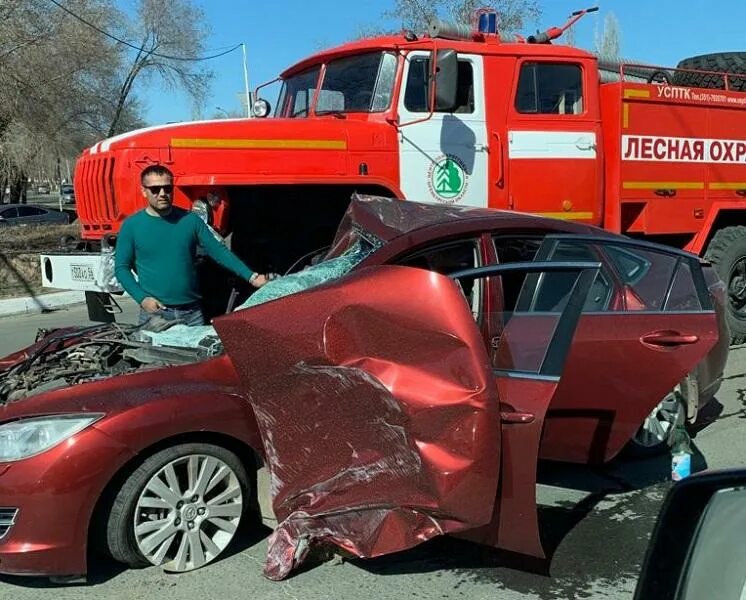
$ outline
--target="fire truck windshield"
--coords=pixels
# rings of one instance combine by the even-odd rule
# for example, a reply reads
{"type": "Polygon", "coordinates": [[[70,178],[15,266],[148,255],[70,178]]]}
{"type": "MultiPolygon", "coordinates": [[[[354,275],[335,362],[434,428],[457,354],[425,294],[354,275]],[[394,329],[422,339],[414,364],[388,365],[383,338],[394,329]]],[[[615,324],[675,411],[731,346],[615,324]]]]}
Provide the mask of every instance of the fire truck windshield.
{"type": "MultiPolygon", "coordinates": [[[[329,62],[326,66],[325,74],[316,100],[315,113],[378,112],[385,111],[389,107],[393,93],[397,60],[394,54],[387,52],[372,52],[342,58],[329,62]]],[[[314,99],[314,95],[319,84],[320,66],[316,66],[285,80],[281,89],[275,114],[276,117],[292,118],[307,117],[314,99]]]]}

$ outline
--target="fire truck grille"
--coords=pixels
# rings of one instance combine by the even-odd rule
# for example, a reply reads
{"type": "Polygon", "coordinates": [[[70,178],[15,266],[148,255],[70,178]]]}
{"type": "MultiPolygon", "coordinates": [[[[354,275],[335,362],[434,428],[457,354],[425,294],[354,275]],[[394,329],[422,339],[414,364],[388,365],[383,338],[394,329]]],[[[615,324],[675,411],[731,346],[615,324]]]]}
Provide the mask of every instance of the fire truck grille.
{"type": "Polygon", "coordinates": [[[77,201],[77,207],[78,213],[84,223],[88,224],[95,229],[110,229],[111,224],[118,218],[119,214],[113,181],[115,158],[106,156],[89,156],[80,161],[76,176],[80,197],[77,201]]]}
{"type": "Polygon", "coordinates": [[[6,536],[15,522],[16,517],[18,512],[18,508],[0,508],[0,539],[6,536]]]}

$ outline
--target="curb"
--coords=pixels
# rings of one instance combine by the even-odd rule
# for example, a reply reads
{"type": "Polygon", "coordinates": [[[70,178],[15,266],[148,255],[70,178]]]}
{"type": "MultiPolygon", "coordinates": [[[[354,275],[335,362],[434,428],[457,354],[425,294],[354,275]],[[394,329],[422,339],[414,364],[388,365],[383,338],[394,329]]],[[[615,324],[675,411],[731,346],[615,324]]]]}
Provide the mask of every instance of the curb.
{"type": "Polygon", "coordinates": [[[0,318],[8,316],[26,314],[39,313],[67,307],[73,305],[85,303],[85,294],[81,291],[68,291],[55,293],[41,294],[36,296],[20,297],[16,298],[0,299],[0,318]]]}

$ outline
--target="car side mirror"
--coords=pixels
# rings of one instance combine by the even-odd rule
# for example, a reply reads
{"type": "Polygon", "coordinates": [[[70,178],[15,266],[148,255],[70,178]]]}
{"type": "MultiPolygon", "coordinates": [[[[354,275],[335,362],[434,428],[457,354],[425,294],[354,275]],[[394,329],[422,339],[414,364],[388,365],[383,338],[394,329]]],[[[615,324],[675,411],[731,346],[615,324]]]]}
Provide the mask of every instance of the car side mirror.
{"type": "Polygon", "coordinates": [[[436,52],[434,71],[434,78],[431,80],[435,86],[435,111],[448,111],[453,110],[456,106],[457,97],[458,71],[458,56],[456,51],[452,49],[441,49],[436,52]]]}
{"type": "Polygon", "coordinates": [[[746,553],[743,548],[746,537],[746,469],[708,472],[693,476],[678,483],[671,489],[663,505],[647,554],[635,595],[635,600],[692,600],[704,598],[717,598],[721,600],[741,600],[746,597],[746,553]]]}

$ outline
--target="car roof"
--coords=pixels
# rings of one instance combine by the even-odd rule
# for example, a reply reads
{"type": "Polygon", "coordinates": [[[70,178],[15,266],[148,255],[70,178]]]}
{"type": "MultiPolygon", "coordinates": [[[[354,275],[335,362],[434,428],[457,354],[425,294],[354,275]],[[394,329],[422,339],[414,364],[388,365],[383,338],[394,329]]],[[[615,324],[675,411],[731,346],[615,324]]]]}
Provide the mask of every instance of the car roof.
{"type": "Polygon", "coordinates": [[[603,230],[592,226],[513,211],[506,211],[495,209],[415,202],[382,197],[356,194],[353,198],[340,226],[340,233],[354,224],[372,233],[385,242],[390,242],[402,236],[410,237],[415,233],[424,235],[427,230],[438,231],[453,228],[454,232],[481,231],[505,228],[520,228],[558,231],[588,235],[609,235],[603,230]]]}

